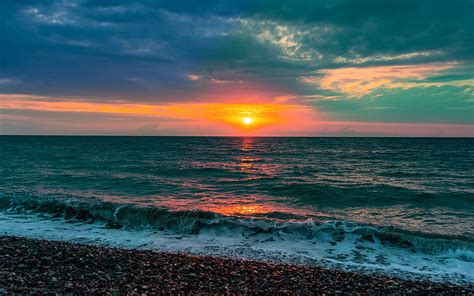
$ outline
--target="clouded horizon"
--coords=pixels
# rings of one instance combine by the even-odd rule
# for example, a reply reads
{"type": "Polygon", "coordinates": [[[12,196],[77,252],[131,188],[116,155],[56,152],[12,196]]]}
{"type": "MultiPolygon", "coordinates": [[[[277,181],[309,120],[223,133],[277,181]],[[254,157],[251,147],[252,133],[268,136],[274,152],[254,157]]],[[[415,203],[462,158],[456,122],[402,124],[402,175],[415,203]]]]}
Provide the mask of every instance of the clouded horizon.
{"type": "Polygon", "coordinates": [[[121,1],[7,1],[0,3],[0,134],[155,135],[394,136],[474,136],[474,2],[469,0],[443,1],[281,1],[130,1],[125,4],[121,1]],[[251,118],[247,125],[242,122],[243,118],[251,118]]]}

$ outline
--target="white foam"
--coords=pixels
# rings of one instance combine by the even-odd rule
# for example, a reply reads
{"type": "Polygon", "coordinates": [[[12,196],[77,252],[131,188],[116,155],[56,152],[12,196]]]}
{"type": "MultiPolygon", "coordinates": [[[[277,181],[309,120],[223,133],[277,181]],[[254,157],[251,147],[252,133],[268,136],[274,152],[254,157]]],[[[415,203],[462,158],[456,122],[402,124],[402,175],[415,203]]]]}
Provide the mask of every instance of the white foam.
{"type": "Polygon", "coordinates": [[[355,233],[346,232],[340,242],[334,243],[333,237],[323,231],[311,239],[304,239],[284,231],[269,233],[249,233],[247,228],[242,227],[241,231],[237,228],[214,227],[202,229],[198,235],[182,235],[171,232],[147,228],[137,229],[110,229],[99,223],[76,222],[72,223],[65,222],[62,218],[55,219],[35,213],[19,213],[0,212],[0,234],[22,236],[32,238],[67,241],[127,248],[145,249],[217,256],[229,256],[235,258],[266,260],[319,265],[371,273],[380,273],[408,278],[418,278],[457,283],[474,283],[474,263],[472,250],[455,250],[436,255],[429,255],[422,253],[414,253],[407,249],[383,245],[378,242],[361,241],[355,233]]]}

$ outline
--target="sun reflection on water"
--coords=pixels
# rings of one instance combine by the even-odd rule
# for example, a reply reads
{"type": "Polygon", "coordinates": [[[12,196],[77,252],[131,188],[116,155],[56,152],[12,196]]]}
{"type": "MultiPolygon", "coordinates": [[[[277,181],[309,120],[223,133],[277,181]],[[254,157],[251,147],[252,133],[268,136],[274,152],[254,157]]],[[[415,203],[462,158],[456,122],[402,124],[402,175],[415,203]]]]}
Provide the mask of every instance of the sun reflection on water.
{"type": "Polygon", "coordinates": [[[254,149],[254,145],[255,139],[251,137],[245,137],[244,139],[243,137],[241,148],[242,151],[252,151],[254,149]]]}
{"type": "MultiPolygon", "coordinates": [[[[327,215],[320,213],[308,208],[294,208],[286,204],[270,200],[269,197],[259,195],[241,196],[232,196],[217,194],[204,197],[204,196],[199,199],[179,199],[171,197],[165,199],[161,197],[152,205],[156,206],[163,207],[173,211],[197,211],[210,212],[225,216],[244,217],[248,218],[279,219],[278,217],[282,215],[289,217],[291,219],[304,220],[310,217],[323,217],[327,215]]],[[[142,205],[150,205],[150,198],[142,205]]]]}
{"type": "Polygon", "coordinates": [[[242,205],[235,204],[233,205],[215,206],[211,206],[207,209],[213,212],[221,214],[228,216],[235,215],[246,215],[263,214],[275,211],[270,207],[256,204],[252,204],[242,205]]]}

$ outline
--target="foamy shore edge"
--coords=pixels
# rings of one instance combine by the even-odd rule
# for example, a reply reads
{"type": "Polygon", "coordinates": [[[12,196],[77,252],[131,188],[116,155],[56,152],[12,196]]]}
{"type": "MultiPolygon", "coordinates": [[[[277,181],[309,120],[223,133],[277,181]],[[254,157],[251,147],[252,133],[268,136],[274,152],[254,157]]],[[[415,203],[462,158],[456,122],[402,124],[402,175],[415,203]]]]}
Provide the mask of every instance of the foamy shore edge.
{"type": "Polygon", "coordinates": [[[443,294],[466,295],[474,293],[474,284],[461,286],[425,281],[414,281],[384,276],[375,276],[318,267],[215,257],[130,249],[125,249],[57,241],[42,240],[11,236],[0,236],[0,294],[35,294],[52,293],[95,294],[99,293],[124,294],[144,294],[174,293],[197,294],[305,294],[381,294],[407,293],[412,294],[443,294]]]}

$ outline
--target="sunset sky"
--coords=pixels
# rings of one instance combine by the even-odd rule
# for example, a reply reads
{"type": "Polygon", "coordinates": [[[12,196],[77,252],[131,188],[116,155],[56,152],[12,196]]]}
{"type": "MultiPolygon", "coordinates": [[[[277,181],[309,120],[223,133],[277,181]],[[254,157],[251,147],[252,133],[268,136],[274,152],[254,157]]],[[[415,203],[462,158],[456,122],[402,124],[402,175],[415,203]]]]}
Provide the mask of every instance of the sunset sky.
{"type": "Polygon", "coordinates": [[[474,136],[474,0],[350,1],[282,1],[202,1],[117,1],[8,1],[0,2],[0,134],[147,135],[242,135],[295,136],[474,136]]]}

